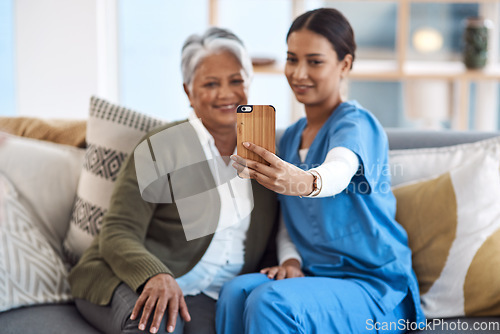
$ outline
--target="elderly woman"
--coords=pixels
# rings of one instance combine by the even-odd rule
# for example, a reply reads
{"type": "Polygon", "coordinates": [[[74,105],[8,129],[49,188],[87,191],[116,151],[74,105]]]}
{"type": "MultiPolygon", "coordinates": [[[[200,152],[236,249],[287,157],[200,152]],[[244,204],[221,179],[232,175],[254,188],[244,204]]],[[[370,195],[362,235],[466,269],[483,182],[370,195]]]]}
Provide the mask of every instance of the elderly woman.
{"type": "Polygon", "coordinates": [[[188,120],[169,124],[148,134],[124,166],[116,183],[109,210],[104,219],[100,234],[70,273],[70,283],[78,309],[87,320],[104,333],[172,332],[179,333],[214,333],[215,304],[222,284],[240,274],[257,270],[268,253],[267,245],[272,233],[277,212],[275,195],[258,184],[238,178],[227,157],[236,152],[236,106],[247,103],[247,92],[252,73],[251,62],[240,39],[227,30],[211,28],[202,36],[193,35],[187,39],[182,50],[182,67],[184,87],[193,111],[188,120]],[[141,187],[142,167],[146,162],[140,160],[139,147],[154,147],[155,166],[166,164],[176,167],[164,180],[151,187],[141,187]],[[173,195],[171,201],[161,199],[162,189],[173,195]],[[234,208],[248,208],[238,214],[234,208]],[[170,136],[169,142],[161,141],[170,136]]]}

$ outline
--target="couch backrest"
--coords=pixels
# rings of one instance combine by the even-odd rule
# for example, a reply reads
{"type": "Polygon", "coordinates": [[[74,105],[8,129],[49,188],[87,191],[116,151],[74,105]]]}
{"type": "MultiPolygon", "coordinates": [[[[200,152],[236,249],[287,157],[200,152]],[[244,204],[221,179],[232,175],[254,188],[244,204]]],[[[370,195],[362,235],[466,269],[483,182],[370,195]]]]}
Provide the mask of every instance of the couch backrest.
{"type": "MultiPolygon", "coordinates": [[[[432,130],[404,129],[398,128],[386,128],[385,130],[388,136],[389,144],[391,150],[402,149],[441,147],[474,142],[498,136],[500,136],[500,132],[465,131],[443,130],[442,131],[432,130]]],[[[284,130],[282,129],[277,129],[276,138],[277,144],[283,134],[284,130]]]]}
{"type": "Polygon", "coordinates": [[[390,149],[392,150],[399,149],[426,148],[433,147],[441,147],[473,142],[498,136],[500,136],[500,132],[463,131],[444,130],[440,131],[403,129],[391,128],[385,128],[386,132],[388,136],[390,149]]]}

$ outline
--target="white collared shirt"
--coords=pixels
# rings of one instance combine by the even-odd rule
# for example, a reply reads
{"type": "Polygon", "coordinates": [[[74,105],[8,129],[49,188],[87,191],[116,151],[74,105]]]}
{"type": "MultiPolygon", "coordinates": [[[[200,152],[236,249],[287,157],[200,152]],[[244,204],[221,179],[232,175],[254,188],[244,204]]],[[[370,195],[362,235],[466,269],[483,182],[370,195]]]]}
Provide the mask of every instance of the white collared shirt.
{"type": "Polygon", "coordinates": [[[223,284],[237,275],[242,269],[244,262],[244,243],[250,222],[250,213],[253,208],[253,195],[250,180],[242,179],[238,177],[230,162],[227,166],[219,152],[211,135],[194,113],[190,113],[189,121],[196,131],[216,183],[221,205],[218,227],[208,248],[199,262],[186,274],[176,279],[184,295],[196,295],[202,292],[213,299],[218,299],[219,292],[223,284]],[[221,180],[231,180],[222,184],[221,180]]]}

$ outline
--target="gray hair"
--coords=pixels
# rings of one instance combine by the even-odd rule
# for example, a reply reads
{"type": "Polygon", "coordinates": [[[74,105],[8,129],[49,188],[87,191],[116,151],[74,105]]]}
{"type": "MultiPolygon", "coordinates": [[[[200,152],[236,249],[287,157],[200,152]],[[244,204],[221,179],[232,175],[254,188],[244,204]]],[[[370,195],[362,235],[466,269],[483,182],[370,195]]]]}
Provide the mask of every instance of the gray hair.
{"type": "Polygon", "coordinates": [[[183,46],[182,53],[181,67],[183,78],[183,83],[187,85],[191,91],[192,80],[197,67],[206,56],[222,51],[229,51],[234,55],[241,65],[245,76],[245,85],[248,85],[253,75],[253,69],[251,60],[241,40],[229,30],[215,27],[211,27],[202,36],[194,34],[188,37],[183,46]]]}

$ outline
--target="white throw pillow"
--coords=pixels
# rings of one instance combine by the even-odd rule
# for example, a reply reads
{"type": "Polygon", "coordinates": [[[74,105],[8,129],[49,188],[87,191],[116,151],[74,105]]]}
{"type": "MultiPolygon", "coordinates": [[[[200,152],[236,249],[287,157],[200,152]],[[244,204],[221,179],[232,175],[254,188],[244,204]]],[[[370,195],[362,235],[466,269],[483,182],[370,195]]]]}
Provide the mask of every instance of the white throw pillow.
{"type": "Polygon", "coordinates": [[[41,230],[54,248],[61,254],[61,246],[68,227],[82,165],[85,150],[65,145],[10,135],[5,135],[6,137],[0,145],[0,169],[12,182],[16,187],[18,191],[28,202],[33,209],[33,213],[41,224],[37,226],[41,230]]]}
{"type": "Polygon", "coordinates": [[[90,103],[90,110],[87,125],[87,132],[86,136],[87,146],[83,167],[77,191],[77,197],[73,209],[69,229],[63,244],[63,248],[66,258],[71,264],[75,264],[83,253],[90,245],[94,237],[100,230],[102,219],[108,208],[115,181],[122,165],[128,156],[146,133],[164,123],[162,121],[141,113],[108,102],[96,97],[92,97],[90,103]]]}
{"type": "Polygon", "coordinates": [[[66,302],[72,299],[67,278],[67,272],[61,258],[54,250],[39,229],[37,221],[27,203],[3,174],[0,172],[0,312],[14,308],[30,305],[48,303],[66,302]]]}
{"type": "Polygon", "coordinates": [[[488,154],[500,154],[500,137],[496,137],[476,142],[437,148],[408,149],[406,150],[391,150],[389,153],[390,166],[393,186],[412,181],[425,179],[439,175],[470,161],[488,154]]]}

